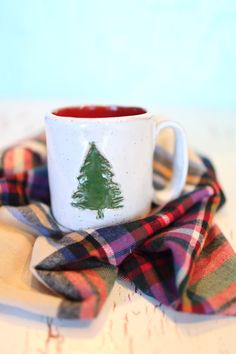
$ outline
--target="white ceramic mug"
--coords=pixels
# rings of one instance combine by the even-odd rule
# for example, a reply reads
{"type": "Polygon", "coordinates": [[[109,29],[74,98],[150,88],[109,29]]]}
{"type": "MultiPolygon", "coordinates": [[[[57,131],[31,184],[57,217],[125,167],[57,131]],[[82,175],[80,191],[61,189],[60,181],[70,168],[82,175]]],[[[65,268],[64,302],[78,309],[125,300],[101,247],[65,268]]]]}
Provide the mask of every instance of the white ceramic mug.
{"type": "Polygon", "coordinates": [[[183,130],[177,123],[170,121],[158,123],[153,114],[142,108],[134,107],[110,106],[80,106],[61,108],[57,109],[45,116],[48,157],[48,167],[52,212],[58,223],[67,228],[74,230],[93,227],[100,227],[122,223],[144,217],[150,210],[152,201],[159,203],[165,203],[179,196],[185,183],[188,165],[187,147],[186,138],[183,130]],[[153,188],[153,155],[155,142],[160,131],[165,128],[172,128],[175,134],[175,145],[172,181],[166,189],[156,192],[153,188]]]}

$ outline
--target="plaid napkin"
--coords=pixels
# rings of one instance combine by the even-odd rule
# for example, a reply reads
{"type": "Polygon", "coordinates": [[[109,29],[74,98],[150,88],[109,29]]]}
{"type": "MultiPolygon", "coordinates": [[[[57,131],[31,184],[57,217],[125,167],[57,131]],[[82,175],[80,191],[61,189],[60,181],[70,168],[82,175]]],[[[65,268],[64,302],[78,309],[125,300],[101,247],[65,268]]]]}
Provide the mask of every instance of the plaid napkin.
{"type": "MultiPolygon", "coordinates": [[[[46,149],[44,135],[25,141],[18,145],[3,151],[1,155],[0,198],[2,206],[0,210],[0,302],[25,309],[32,312],[60,318],[91,319],[97,316],[108,296],[118,275],[134,283],[138,289],[162,303],[176,310],[190,313],[236,315],[236,259],[234,251],[213,220],[214,214],[224,202],[224,197],[210,161],[191,153],[187,183],[182,196],[166,205],[161,209],[156,206],[148,217],[125,224],[97,229],[89,229],[70,232],[60,228],[51,214],[46,161],[46,149]]],[[[157,189],[163,187],[171,177],[171,155],[165,147],[165,138],[163,144],[156,147],[154,159],[154,185],[157,189]]]]}

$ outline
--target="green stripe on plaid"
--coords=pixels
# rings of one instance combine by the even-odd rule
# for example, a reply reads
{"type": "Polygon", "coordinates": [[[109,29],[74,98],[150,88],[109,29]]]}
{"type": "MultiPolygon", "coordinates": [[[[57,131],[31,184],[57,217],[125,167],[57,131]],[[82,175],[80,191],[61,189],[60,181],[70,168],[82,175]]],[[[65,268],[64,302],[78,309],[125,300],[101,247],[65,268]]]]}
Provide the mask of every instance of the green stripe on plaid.
{"type": "Polygon", "coordinates": [[[208,274],[189,287],[189,290],[193,293],[202,297],[205,299],[209,298],[218,293],[222,291],[223,289],[228,287],[232,283],[236,282],[236,257],[227,260],[220,266],[212,272],[208,274]],[[219,283],[218,279],[222,279],[219,283]]]}

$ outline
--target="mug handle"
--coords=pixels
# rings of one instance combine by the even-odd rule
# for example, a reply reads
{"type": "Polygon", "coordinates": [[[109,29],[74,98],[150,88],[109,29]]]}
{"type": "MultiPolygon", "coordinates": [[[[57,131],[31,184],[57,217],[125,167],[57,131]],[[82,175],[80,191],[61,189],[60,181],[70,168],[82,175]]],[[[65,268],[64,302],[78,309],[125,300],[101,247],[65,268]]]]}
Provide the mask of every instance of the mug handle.
{"type": "Polygon", "coordinates": [[[179,196],[185,184],[187,175],[188,167],[188,150],[187,141],[185,133],[183,129],[180,125],[173,121],[164,121],[162,122],[156,122],[155,139],[155,143],[159,134],[163,129],[170,128],[174,131],[175,139],[174,155],[173,164],[173,175],[171,180],[166,187],[162,190],[156,191],[155,189],[153,192],[153,202],[159,205],[163,205],[179,196]]]}

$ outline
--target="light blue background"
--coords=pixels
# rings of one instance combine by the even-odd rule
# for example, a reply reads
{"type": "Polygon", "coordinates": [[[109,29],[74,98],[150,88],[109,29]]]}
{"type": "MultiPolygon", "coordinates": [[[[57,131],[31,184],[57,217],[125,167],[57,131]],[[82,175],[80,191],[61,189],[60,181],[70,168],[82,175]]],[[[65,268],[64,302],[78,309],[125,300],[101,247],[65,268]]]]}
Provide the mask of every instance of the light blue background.
{"type": "Polygon", "coordinates": [[[236,108],[236,0],[121,0],[117,1],[107,0],[0,0],[0,98],[39,99],[73,99],[82,102],[99,102],[132,103],[142,105],[162,105],[187,107],[236,108]]]}

